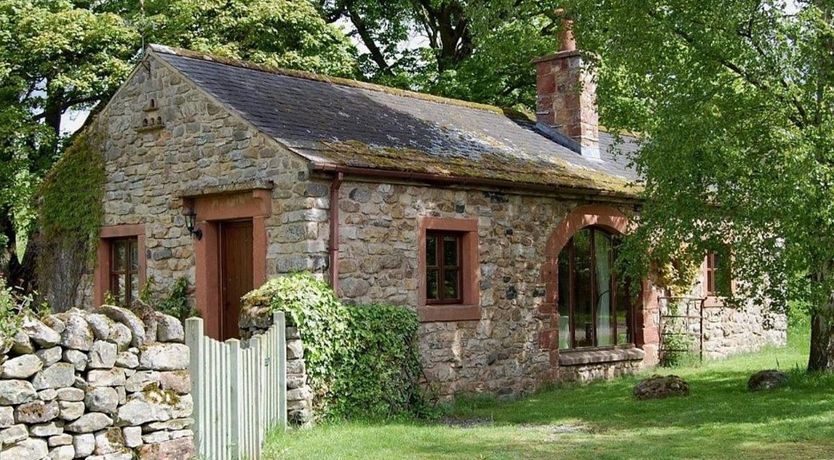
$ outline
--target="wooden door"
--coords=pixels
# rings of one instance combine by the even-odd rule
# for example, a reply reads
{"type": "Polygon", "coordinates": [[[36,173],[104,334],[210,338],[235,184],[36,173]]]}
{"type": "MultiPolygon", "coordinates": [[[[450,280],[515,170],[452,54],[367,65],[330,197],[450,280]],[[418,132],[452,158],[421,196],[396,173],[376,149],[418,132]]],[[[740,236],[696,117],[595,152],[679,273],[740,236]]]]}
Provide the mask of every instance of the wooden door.
{"type": "Polygon", "coordinates": [[[240,298],[254,288],[253,281],[253,227],[251,219],[245,221],[223,222],[219,223],[220,237],[220,279],[221,285],[220,340],[226,340],[232,338],[239,338],[239,322],[241,302],[240,298]]]}

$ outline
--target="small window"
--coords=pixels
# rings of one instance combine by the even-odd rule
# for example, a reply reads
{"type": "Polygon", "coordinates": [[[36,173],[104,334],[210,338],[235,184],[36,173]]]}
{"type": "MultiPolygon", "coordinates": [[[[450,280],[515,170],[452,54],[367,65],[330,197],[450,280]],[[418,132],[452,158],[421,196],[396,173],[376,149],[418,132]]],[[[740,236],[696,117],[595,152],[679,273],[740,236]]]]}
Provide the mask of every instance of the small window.
{"type": "Polygon", "coordinates": [[[731,276],[728,263],[729,263],[728,252],[726,249],[721,251],[710,251],[706,257],[706,296],[717,296],[731,292],[731,276]]]}
{"type": "Polygon", "coordinates": [[[462,234],[457,232],[444,232],[432,231],[426,233],[426,301],[430,304],[451,304],[462,303],[462,234]]]}
{"type": "Polygon", "coordinates": [[[110,253],[110,282],[109,291],[114,297],[119,305],[129,305],[138,298],[139,288],[139,265],[138,238],[133,237],[113,239],[109,243],[110,253]]]}

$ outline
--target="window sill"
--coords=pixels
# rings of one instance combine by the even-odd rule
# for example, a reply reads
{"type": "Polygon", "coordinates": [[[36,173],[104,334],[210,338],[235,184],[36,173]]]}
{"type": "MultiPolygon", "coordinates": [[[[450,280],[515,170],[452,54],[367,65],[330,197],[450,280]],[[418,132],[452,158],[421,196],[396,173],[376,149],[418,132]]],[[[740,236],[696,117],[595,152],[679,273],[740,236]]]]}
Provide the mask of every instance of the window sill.
{"type": "Polygon", "coordinates": [[[627,348],[596,349],[582,350],[564,350],[559,352],[559,366],[577,366],[600,363],[604,363],[628,361],[641,361],[644,357],[644,351],[635,347],[627,348]]]}
{"type": "Polygon", "coordinates": [[[417,308],[418,315],[421,322],[442,322],[465,321],[477,321],[481,319],[481,310],[479,305],[470,305],[455,304],[451,305],[424,305],[417,308]]]}
{"type": "Polygon", "coordinates": [[[704,301],[704,307],[708,308],[713,307],[711,308],[718,307],[724,307],[724,297],[714,296],[707,296],[704,301]]]}

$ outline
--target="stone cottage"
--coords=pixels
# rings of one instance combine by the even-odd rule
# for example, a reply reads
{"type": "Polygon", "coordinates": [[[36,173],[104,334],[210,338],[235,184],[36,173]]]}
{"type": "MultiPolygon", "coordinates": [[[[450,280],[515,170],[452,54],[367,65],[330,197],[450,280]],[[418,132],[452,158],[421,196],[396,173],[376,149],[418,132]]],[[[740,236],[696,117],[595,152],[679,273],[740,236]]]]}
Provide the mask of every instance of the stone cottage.
{"type": "MultiPolygon", "coordinates": [[[[238,336],[239,297],[272,276],[306,269],[328,279],[342,299],[361,303],[382,302],[413,307],[421,318],[421,348],[427,376],[448,396],[460,392],[520,394],[552,380],[614,376],[654,363],[658,360],[660,287],[644,281],[642,292],[631,292],[613,270],[619,236],[629,231],[629,221],[640,208],[638,178],[621,153],[638,148],[638,140],[627,138],[621,143],[598,126],[593,83],[582,70],[579,54],[568,40],[560,52],[537,60],[538,109],[535,117],[482,105],[308,73],[268,68],[153,44],[125,83],[87,128],[102,135],[106,163],[105,214],[91,296],[99,305],[107,292],[128,303],[150,276],[163,286],[184,275],[194,286],[194,301],[205,319],[208,333],[219,340],[238,336]]],[[[705,259],[701,293],[715,309],[708,317],[710,354],[721,355],[785,341],[784,320],[764,328],[760,310],[725,310],[714,295],[715,258],[705,259]]]]}

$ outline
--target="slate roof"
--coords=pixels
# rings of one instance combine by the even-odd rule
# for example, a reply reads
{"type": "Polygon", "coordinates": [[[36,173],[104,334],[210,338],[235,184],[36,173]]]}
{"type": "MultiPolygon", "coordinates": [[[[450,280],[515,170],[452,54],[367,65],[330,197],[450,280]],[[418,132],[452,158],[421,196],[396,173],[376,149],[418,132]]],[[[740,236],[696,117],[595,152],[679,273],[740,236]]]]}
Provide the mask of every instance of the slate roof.
{"type": "Polygon", "coordinates": [[[627,155],[615,154],[614,150],[627,153],[637,150],[637,142],[632,137],[617,146],[611,134],[600,132],[601,160],[590,160],[563,146],[524,115],[507,113],[495,107],[442,98],[369,84],[294,71],[278,70],[152,44],[152,52],[263,132],[318,166],[335,166],[429,174],[450,178],[488,179],[511,185],[531,184],[626,195],[633,195],[639,187],[633,186],[637,176],[628,164],[627,155]]]}

